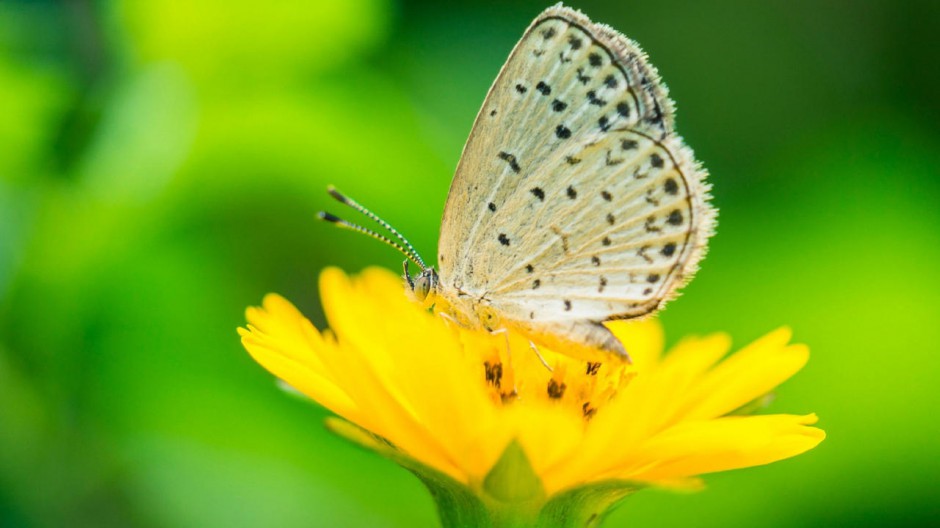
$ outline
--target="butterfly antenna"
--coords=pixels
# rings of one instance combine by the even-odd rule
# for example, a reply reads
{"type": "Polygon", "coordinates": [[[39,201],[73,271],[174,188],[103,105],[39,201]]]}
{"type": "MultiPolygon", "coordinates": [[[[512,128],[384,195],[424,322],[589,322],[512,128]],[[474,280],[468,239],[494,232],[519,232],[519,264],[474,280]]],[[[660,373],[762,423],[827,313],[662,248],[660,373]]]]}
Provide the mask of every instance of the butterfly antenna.
{"type": "MultiPolygon", "coordinates": [[[[371,219],[390,232],[401,242],[402,252],[423,269],[427,268],[423,260],[409,241],[397,230],[377,215],[354,200],[341,193],[334,186],[330,185],[327,188],[328,193],[339,202],[352,208],[371,219]]],[[[360,227],[363,233],[370,231],[360,227]]]]}
{"type": "Polygon", "coordinates": [[[359,225],[347,221],[329,213],[320,211],[317,215],[320,219],[331,223],[339,227],[355,231],[373,238],[390,246],[396,249],[403,254],[410,260],[423,269],[427,268],[424,263],[416,253],[410,252],[396,242],[381,234],[359,225]]]}

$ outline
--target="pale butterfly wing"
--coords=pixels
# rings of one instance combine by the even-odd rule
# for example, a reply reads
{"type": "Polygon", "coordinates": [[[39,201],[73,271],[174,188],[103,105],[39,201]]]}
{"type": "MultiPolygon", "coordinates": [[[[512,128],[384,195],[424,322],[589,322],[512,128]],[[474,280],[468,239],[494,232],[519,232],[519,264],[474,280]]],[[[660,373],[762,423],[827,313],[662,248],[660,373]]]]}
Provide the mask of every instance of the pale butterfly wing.
{"type": "Polygon", "coordinates": [[[709,206],[705,173],[673,130],[673,107],[657,74],[636,44],[607,26],[594,24],[579,12],[558,6],[547,9],[533,22],[511,54],[489,92],[466,145],[445,206],[439,246],[440,290],[443,297],[466,297],[494,312],[503,324],[514,325],[547,344],[624,353],[622,346],[600,323],[611,319],[643,316],[658,309],[694,273],[714,225],[714,210],[709,206]]]}

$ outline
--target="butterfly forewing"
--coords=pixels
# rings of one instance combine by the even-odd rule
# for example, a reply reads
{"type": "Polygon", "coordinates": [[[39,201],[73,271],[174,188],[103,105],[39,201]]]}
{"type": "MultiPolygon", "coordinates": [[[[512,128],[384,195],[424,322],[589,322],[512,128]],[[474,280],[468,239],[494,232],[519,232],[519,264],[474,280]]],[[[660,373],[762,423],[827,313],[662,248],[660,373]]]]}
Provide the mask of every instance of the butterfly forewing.
{"type": "Polygon", "coordinates": [[[477,118],[454,178],[443,217],[439,254],[442,291],[460,291],[490,304],[507,321],[520,321],[537,330],[541,323],[553,332],[578,333],[576,325],[558,326],[559,321],[593,324],[613,318],[639,316],[657,309],[694,271],[714,221],[701,170],[673,130],[672,105],[655,71],[635,44],[608,27],[592,24],[584,15],[566,8],[549,8],[530,26],[496,79],[477,118]]]}

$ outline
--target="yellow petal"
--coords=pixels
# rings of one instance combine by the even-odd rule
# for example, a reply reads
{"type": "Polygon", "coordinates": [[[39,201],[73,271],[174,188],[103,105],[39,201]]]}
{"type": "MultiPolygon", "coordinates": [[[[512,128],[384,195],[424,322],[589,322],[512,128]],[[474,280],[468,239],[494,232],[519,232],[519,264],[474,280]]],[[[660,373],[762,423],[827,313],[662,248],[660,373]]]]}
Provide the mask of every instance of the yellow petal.
{"type": "Polygon", "coordinates": [[[822,430],[808,426],[817,422],[816,415],[797,416],[793,415],[742,416],[736,416],[704,421],[683,423],[650,439],[636,454],[632,467],[625,467],[619,477],[653,481],[666,477],[681,477],[766,464],[800,454],[814,447],[826,437],[822,430]],[[646,468],[636,473],[635,468],[646,468]]]}
{"type": "Polygon", "coordinates": [[[787,345],[791,335],[789,328],[781,328],[763,337],[734,354],[711,371],[699,383],[687,400],[686,407],[683,412],[683,419],[692,420],[722,416],[771,391],[802,368],[808,360],[809,352],[805,345],[787,345]]]}

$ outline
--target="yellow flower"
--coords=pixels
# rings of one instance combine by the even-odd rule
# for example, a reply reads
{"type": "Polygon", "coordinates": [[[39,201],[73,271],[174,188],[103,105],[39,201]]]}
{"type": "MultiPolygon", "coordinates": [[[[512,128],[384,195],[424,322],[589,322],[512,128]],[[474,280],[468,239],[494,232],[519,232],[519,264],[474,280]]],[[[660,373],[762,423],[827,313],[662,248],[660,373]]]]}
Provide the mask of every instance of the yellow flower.
{"type": "Polygon", "coordinates": [[[318,331],[294,306],[278,295],[267,295],[261,308],[248,308],[248,329],[239,329],[243,344],[255,360],[280,379],[364,431],[333,421],[334,429],[401,462],[442,473],[478,495],[494,494],[493,471],[532,473],[539,497],[549,498],[567,490],[603,482],[629,482],[633,486],[697,487],[700,474],[770,463],[808,451],[824,439],[824,431],[813,427],[815,415],[775,415],[745,416],[732,413],[765,396],[800,369],[808,359],[808,347],[789,343],[790,330],[779,328],[722,361],[731,344],[725,334],[686,338],[663,356],[663,331],[657,320],[611,322],[609,326],[632,356],[633,365],[585,363],[540,347],[537,355],[523,336],[466,330],[407,301],[400,277],[374,267],[351,279],[335,268],[324,271],[319,282],[330,330],[318,331]],[[510,452],[521,455],[524,468],[501,466],[510,452]]]}

